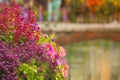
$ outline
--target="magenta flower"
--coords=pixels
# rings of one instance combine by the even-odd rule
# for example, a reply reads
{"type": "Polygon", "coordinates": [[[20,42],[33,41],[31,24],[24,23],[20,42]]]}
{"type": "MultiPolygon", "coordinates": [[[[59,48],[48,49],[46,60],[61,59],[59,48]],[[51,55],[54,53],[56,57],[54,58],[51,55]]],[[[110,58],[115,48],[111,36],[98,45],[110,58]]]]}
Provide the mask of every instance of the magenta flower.
{"type": "Polygon", "coordinates": [[[12,5],[0,5],[0,34],[2,34],[7,38],[12,35],[13,37],[11,41],[13,41],[10,43],[16,43],[16,44],[20,42],[21,38],[25,37],[24,38],[25,40],[23,41],[28,41],[34,38],[36,40],[38,40],[40,35],[40,29],[36,23],[36,17],[33,12],[32,10],[27,10],[27,12],[25,12],[25,9],[23,12],[23,8],[17,4],[13,3],[12,5]]]}
{"type": "Polygon", "coordinates": [[[34,80],[40,80],[41,78],[45,80],[56,80],[54,79],[63,80],[67,80],[64,78],[68,76],[67,71],[68,73],[68,66],[66,62],[65,62],[63,58],[66,54],[66,53],[63,47],[60,47],[54,44],[54,39],[50,39],[52,38],[47,35],[43,34],[42,35],[40,29],[36,21],[36,16],[35,16],[33,11],[31,10],[27,10],[27,13],[23,11],[23,8],[17,4],[13,3],[12,5],[0,5],[0,80],[16,80],[20,79],[25,80],[29,80],[33,79],[34,77],[34,80]],[[40,44],[38,45],[39,40],[40,40],[40,44]]]}
{"type": "Polygon", "coordinates": [[[47,48],[48,46],[48,50],[47,54],[53,59],[54,59],[56,54],[57,54],[55,48],[53,47],[52,46],[50,43],[46,43],[47,48]]]}

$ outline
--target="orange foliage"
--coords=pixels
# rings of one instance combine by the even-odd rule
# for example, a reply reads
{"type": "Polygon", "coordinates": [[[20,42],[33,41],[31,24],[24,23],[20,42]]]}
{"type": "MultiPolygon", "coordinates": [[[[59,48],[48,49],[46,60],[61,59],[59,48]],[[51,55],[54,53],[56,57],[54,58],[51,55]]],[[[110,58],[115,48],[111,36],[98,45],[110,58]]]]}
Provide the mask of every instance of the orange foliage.
{"type": "Polygon", "coordinates": [[[98,9],[99,11],[99,8],[103,6],[105,4],[105,0],[84,0],[86,1],[86,5],[91,9],[91,12],[95,13],[98,9]]]}
{"type": "Polygon", "coordinates": [[[101,6],[105,3],[105,0],[86,0],[86,3],[88,7],[101,6]]]}
{"type": "Polygon", "coordinates": [[[113,5],[117,7],[120,7],[120,0],[113,0],[113,5]]]}

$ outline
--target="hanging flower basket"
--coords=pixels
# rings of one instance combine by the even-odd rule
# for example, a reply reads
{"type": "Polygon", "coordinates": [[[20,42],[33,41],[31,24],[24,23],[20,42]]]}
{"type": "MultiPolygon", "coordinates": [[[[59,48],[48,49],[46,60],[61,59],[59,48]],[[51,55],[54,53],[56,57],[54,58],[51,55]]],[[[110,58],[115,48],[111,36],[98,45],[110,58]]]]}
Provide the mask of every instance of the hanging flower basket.
{"type": "Polygon", "coordinates": [[[2,4],[4,5],[0,5],[0,80],[66,80],[68,75],[68,66],[65,60],[64,59],[64,55],[65,57],[66,53],[63,47],[59,46],[55,43],[53,39],[53,35],[49,36],[45,34],[42,34],[41,30],[40,32],[40,27],[37,25],[34,13],[30,10],[27,11],[27,16],[24,12],[25,9],[17,4],[13,3],[14,4],[7,6],[9,5],[2,4]]]}

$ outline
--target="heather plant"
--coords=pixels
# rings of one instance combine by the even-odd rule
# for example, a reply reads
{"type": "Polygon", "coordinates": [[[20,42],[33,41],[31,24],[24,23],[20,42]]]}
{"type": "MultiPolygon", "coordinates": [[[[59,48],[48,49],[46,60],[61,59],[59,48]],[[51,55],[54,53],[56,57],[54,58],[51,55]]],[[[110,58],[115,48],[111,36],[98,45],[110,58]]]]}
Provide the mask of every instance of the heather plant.
{"type": "Polygon", "coordinates": [[[17,71],[19,64],[17,57],[14,53],[13,55],[11,51],[10,52],[11,48],[9,44],[6,44],[2,42],[0,42],[0,80],[18,80],[17,75],[17,71]]]}
{"type": "Polygon", "coordinates": [[[68,75],[68,66],[65,60],[64,59],[64,55],[65,57],[66,53],[63,47],[57,45],[54,40],[54,35],[51,35],[49,36],[45,34],[42,34],[38,25],[36,22],[35,16],[32,10],[28,10],[28,17],[24,17],[23,11],[21,11],[25,8],[19,6],[19,5],[14,3],[11,5],[0,5],[0,80],[66,80],[66,79],[68,75]]]}
{"type": "Polygon", "coordinates": [[[62,58],[65,56],[65,52],[63,48],[62,47],[58,48],[61,50],[57,51],[52,45],[48,43],[40,45],[38,45],[35,43],[22,43],[18,46],[16,45],[12,46],[8,44],[2,43],[1,41],[0,46],[0,51],[1,55],[0,62],[0,75],[4,77],[1,79],[10,80],[14,80],[14,77],[17,80],[21,80],[25,79],[30,80],[30,79],[37,80],[42,80],[46,79],[46,80],[50,79],[59,80],[65,80],[65,77],[67,77],[67,72],[68,67],[66,63],[62,58]],[[11,74],[8,73],[12,72],[11,73],[11,74]],[[8,79],[7,78],[8,76],[8,79]]]}
{"type": "Polygon", "coordinates": [[[21,41],[23,42],[26,41],[34,39],[38,40],[36,39],[39,37],[40,31],[40,30],[37,24],[36,25],[36,21],[34,13],[33,14],[32,10],[28,10],[28,16],[27,18],[22,15],[24,15],[23,12],[24,8],[21,7],[17,4],[13,3],[13,4],[9,6],[5,5],[1,5],[0,8],[0,28],[1,40],[2,40],[6,42],[17,43],[21,41]]]}

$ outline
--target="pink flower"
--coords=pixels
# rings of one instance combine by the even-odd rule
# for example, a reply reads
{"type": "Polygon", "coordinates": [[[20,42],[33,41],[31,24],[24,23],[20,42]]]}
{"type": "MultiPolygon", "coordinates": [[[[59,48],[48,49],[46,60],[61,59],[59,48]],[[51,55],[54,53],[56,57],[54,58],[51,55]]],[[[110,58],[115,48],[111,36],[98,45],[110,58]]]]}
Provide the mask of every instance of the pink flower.
{"type": "Polygon", "coordinates": [[[57,61],[57,65],[61,65],[62,64],[60,59],[57,59],[59,60],[55,60],[57,61]]]}
{"type": "Polygon", "coordinates": [[[46,45],[49,49],[50,50],[52,51],[52,45],[50,43],[46,43],[46,45]]]}
{"type": "Polygon", "coordinates": [[[49,50],[47,54],[49,55],[47,56],[50,56],[53,60],[55,57],[56,52],[55,51],[51,51],[49,50]]]}
{"type": "Polygon", "coordinates": [[[64,48],[62,47],[60,47],[60,57],[64,57],[66,54],[66,52],[64,48]]]}
{"type": "Polygon", "coordinates": [[[68,75],[68,71],[69,67],[67,63],[65,63],[64,66],[64,76],[67,77],[68,75]]]}
{"type": "Polygon", "coordinates": [[[63,59],[62,62],[63,69],[60,70],[63,76],[67,78],[68,77],[68,73],[69,67],[66,61],[63,59]]]}
{"type": "Polygon", "coordinates": [[[53,60],[55,58],[56,50],[55,51],[54,47],[51,47],[53,46],[49,43],[46,43],[46,45],[48,48],[48,54],[53,60]]]}

